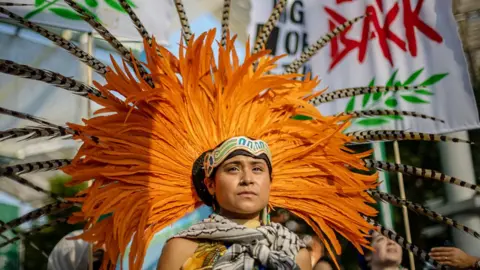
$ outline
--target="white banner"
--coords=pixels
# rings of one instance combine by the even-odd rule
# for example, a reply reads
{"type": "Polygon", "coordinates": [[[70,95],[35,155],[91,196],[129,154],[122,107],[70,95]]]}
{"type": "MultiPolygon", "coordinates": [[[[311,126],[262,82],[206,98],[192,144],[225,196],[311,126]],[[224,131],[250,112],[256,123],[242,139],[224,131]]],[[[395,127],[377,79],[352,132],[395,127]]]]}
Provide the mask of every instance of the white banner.
{"type": "MultiPolygon", "coordinates": [[[[277,27],[278,35],[270,40],[268,47],[277,55],[284,53],[290,54],[282,63],[289,62],[301,52],[291,49],[305,47],[305,40],[311,45],[320,37],[347,20],[369,13],[371,15],[352,26],[325,47],[309,62],[314,74],[322,80],[318,90],[328,86],[330,91],[337,89],[370,85],[422,85],[426,88],[415,91],[402,91],[395,93],[375,94],[343,99],[318,106],[322,113],[329,114],[352,110],[388,109],[414,111],[442,119],[445,123],[404,116],[382,116],[356,119],[350,130],[369,129],[402,129],[414,131],[440,133],[478,128],[480,125],[474,96],[469,78],[467,66],[450,1],[398,0],[297,0],[290,1],[277,27]]],[[[271,12],[276,0],[252,1],[251,24],[248,29],[251,36],[255,37],[259,23],[264,22],[271,12]]]]}
{"type": "MultiPolygon", "coordinates": [[[[62,0],[14,0],[14,2],[32,4],[32,6],[22,7],[8,7],[9,10],[31,21],[43,24],[74,30],[85,32],[91,32],[92,28],[80,18],[78,14],[62,0]]],[[[118,2],[118,0],[76,0],[77,3],[88,10],[113,34],[121,39],[141,40],[141,37],[135,28],[129,16],[118,2]]],[[[171,0],[128,0],[132,8],[150,34],[155,36],[157,42],[166,44],[170,33],[170,27],[175,11],[171,0]]]]}

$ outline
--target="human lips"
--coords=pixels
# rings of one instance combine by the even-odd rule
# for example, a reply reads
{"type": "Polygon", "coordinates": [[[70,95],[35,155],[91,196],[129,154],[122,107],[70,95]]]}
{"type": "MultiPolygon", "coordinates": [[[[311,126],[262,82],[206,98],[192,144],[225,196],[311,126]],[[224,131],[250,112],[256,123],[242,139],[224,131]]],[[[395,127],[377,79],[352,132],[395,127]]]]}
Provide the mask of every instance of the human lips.
{"type": "Polygon", "coordinates": [[[242,196],[255,196],[258,194],[252,191],[242,191],[238,193],[237,194],[237,195],[242,196]]]}

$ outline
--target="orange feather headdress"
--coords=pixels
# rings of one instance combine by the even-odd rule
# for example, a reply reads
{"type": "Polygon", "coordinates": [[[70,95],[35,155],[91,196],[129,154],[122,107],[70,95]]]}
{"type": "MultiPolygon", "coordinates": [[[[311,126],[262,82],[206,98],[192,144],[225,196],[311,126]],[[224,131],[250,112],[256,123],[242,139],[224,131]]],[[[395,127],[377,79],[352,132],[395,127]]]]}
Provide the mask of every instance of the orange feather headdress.
{"type": "Polygon", "coordinates": [[[265,72],[274,68],[276,58],[268,56],[268,50],[251,55],[248,50],[242,64],[237,56],[232,39],[227,39],[226,46],[219,49],[218,65],[211,48],[215,34],[214,29],[190,40],[186,47],[180,46],[179,60],[163,47],[146,45],[147,67],[154,84],[153,88],[138,82],[132,75],[117,68],[106,73],[107,85],[96,87],[106,97],[113,88],[126,97],[123,101],[91,97],[104,106],[102,112],[111,114],[86,120],[84,126],[69,125],[72,129],[81,131],[79,136],[84,142],[72,164],[62,169],[73,177],[72,185],[95,178],[94,184],[85,192],[81,217],[92,228],[85,232],[85,240],[98,241],[100,235],[113,259],[122,254],[133,236],[133,244],[130,261],[135,263],[132,268],[138,269],[149,241],[156,232],[195,209],[201,202],[193,187],[191,171],[195,160],[204,152],[232,137],[245,136],[265,141],[270,147],[272,154],[273,180],[270,198],[270,206],[284,208],[303,218],[327,242],[327,249],[331,252],[331,245],[340,253],[340,245],[334,232],[338,232],[358,247],[369,244],[364,236],[373,228],[360,214],[375,215],[375,210],[366,204],[373,201],[365,191],[375,187],[376,175],[364,175],[352,172],[348,167],[366,170],[361,158],[370,153],[356,154],[344,146],[352,140],[342,133],[347,117],[322,116],[315,107],[307,102],[318,80],[295,81],[296,75],[266,75],[265,72]],[[291,118],[299,114],[309,116],[313,120],[299,121],[291,118]],[[114,212],[112,216],[97,224],[99,216],[114,212]],[[92,144],[91,136],[98,138],[99,144],[92,144]],[[135,108],[127,106],[131,102],[135,108]]]}

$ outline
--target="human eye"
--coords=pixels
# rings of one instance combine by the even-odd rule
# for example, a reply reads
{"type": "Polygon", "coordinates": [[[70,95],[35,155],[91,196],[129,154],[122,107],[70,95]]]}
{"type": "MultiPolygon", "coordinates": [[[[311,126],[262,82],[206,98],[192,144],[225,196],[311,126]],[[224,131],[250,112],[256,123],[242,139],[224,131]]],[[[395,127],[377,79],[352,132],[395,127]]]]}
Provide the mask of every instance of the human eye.
{"type": "Polygon", "coordinates": [[[253,169],[254,172],[256,172],[260,173],[264,171],[264,168],[261,166],[255,166],[253,169]]]}
{"type": "Polygon", "coordinates": [[[383,237],[378,237],[376,241],[378,243],[383,241],[387,238],[383,237]]]}
{"type": "Polygon", "coordinates": [[[241,169],[238,168],[238,166],[229,166],[226,168],[227,172],[232,172],[230,173],[237,172],[241,169]]]}

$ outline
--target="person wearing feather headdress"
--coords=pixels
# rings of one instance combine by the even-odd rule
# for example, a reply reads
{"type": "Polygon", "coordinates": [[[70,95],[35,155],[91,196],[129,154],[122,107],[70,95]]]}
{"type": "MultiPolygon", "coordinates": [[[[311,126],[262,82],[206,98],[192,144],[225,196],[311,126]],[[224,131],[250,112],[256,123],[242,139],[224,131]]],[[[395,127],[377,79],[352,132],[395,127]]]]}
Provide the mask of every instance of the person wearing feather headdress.
{"type": "Polygon", "coordinates": [[[205,162],[197,162],[197,167],[193,169],[193,179],[196,190],[203,202],[213,207],[215,213],[211,217],[179,234],[167,242],[159,262],[158,269],[311,269],[309,253],[300,239],[286,228],[279,224],[271,223],[265,215],[267,208],[272,178],[271,153],[267,144],[261,141],[257,141],[244,137],[236,137],[226,141],[212,151],[207,152],[199,158],[205,162]],[[198,168],[201,164],[202,169],[198,168]]]}
{"type": "MultiPolygon", "coordinates": [[[[368,159],[371,152],[355,152],[350,144],[382,140],[417,140],[467,142],[456,138],[397,130],[373,130],[344,133],[352,118],[386,114],[438,119],[414,112],[385,110],[351,112],[328,116],[321,114],[316,106],[341,98],[379,92],[421,89],[425,86],[358,87],[329,91],[314,91],[320,80],[308,76],[302,81],[296,71],[329,41],[363,16],[340,25],[313,44],[280,75],[269,74],[279,58],[270,56],[265,44],[287,1],[280,0],[259,35],[251,52],[248,41],[244,60],[239,60],[228,26],[230,0],[224,1],[221,39],[217,59],[212,49],[216,32],[212,30],[195,37],[191,32],[185,10],[180,0],[174,1],[182,26],[184,43],[179,46],[178,58],[151,37],[126,0],[119,0],[144,40],[146,63],[141,63],[92,15],[73,0],[63,0],[123,56],[123,70],[115,61],[108,67],[69,41],[1,7],[15,4],[0,2],[0,12],[54,42],[75,56],[105,78],[106,84],[87,85],[62,74],[0,59],[0,72],[48,83],[89,99],[103,107],[95,116],[81,124],[70,123],[58,125],[27,114],[0,107],[0,113],[34,122],[39,126],[0,131],[0,140],[69,137],[83,143],[74,159],[51,160],[0,167],[0,174],[48,195],[57,201],[0,226],[0,233],[43,215],[63,211],[75,205],[82,209],[69,218],[69,223],[85,222],[84,233],[76,237],[93,244],[95,249],[105,247],[103,267],[114,266],[128,253],[128,269],[141,270],[148,247],[155,234],[204,204],[216,208],[213,215],[183,231],[168,241],[159,262],[158,269],[195,268],[205,264],[206,269],[250,269],[254,267],[281,269],[311,269],[310,258],[299,238],[281,225],[268,222],[268,210],[282,207],[307,223],[321,240],[328,255],[341,254],[341,247],[338,235],[351,242],[360,252],[369,245],[368,232],[375,230],[437,267],[443,267],[424,251],[376,222],[375,199],[406,207],[416,212],[480,238],[480,234],[465,226],[412,202],[376,190],[378,177],[369,169],[378,169],[420,176],[480,191],[480,187],[435,171],[368,159]],[[23,173],[60,169],[72,176],[71,186],[94,179],[91,186],[74,198],[66,199],[44,190],[21,177],[23,173]]],[[[0,248],[24,237],[21,233],[17,237],[1,243],[0,248]]]]}

